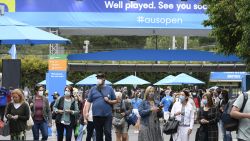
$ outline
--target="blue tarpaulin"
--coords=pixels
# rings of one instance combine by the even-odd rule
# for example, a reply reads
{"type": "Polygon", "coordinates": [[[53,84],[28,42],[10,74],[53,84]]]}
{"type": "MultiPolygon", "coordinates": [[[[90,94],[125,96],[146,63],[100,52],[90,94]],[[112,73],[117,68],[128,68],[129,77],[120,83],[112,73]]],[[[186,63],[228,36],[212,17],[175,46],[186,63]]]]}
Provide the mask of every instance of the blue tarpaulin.
{"type": "Polygon", "coordinates": [[[174,78],[166,83],[166,86],[169,82],[172,86],[174,84],[178,85],[183,84],[205,84],[205,83],[195,78],[184,73],[182,73],[178,75],[174,78]]]}
{"type": "Polygon", "coordinates": [[[141,49],[129,49],[127,50],[121,50],[107,51],[91,53],[83,54],[72,54],[68,56],[68,60],[97,60],[122,61],[126,60],[131,61],[200,61],[221,62],[239,62],[241,61],[238,57],[233,55],[227,56],[225,56],[221,54],[217,54],[213,52],[202,51],[194,50],[157,50],[147,49],[149,50],[141,49]]]}
{"type": "Polygon", "coordinates": [[[160,80],[153,85],[166,85],[167,82],[168,84],[169,85],[168,81],[169,82],[176,77],[172,75],[170,75],[160,80]]]}
{"type": "MultiPolygon", "coordinates": [[[[76,83],[76,85],[96,85],[97,83],[97,81],[96,74],[93,74],[91,75],[76,83]]],[[[110,81],[106,80],[105,79],[105,84],[108,85],[112,85],[112,83],[110,81]]]]}
{"type": "Polygon", "coordinates": [[[149,84],[151,83],[147,81],[136,76],[132,75],[129,76],[123,79],[118,81],[119,82],[113,83],[116,85],[140,85],[149,84]]]}
{"type": "Polygon", "coordinates": [[[24,23],[17,21],[6,16],[0,16],[0,44],[28,44],[32,45],[39,44],[56,44],[54,43],[67,44],[71,42],[69,40],[56,35],[34,27],[24,23]]]}

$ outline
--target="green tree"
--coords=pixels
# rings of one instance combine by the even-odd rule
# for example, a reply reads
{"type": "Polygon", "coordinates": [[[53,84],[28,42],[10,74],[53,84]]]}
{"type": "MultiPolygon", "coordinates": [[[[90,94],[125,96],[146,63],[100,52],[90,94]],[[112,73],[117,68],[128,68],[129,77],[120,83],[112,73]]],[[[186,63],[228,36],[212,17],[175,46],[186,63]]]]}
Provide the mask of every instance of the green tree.
{"type": "Polygon", "coordinates": [[[48,65],[47,61],[41,59],[34,56],[28,56],[30,57],[26,57],[21,60],[21,86],[28,86],[29,88],[33,88],[36,84],[45,79],[45,75],[48,69],[48,65]]]}
{"type": "Polygon", "coordinates": [[[209,17],[209,19],[203,22],[205,26],[210,26],[212,27],[212,31],[211,35],[216,38],[217,44],[217,51],[226,54],[226,55],[235,54],[243,59],[246,63],[249,69],[250,59],[250,5],[249,0],[203,0],[203,4],[209,5],[208,6],[208,8],[207,13],[209,17]]]}

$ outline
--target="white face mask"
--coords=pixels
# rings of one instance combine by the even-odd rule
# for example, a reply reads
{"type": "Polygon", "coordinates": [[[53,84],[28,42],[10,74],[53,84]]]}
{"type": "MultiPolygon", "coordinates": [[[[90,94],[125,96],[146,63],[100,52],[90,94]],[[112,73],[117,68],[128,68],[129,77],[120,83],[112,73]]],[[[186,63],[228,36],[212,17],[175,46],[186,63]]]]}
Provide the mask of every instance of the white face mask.
{"type": "Polygon", "coordinates": [[[38,95],[41,96],[43,96],[44,91],[43,93],[43,91],[38,91],[38,95]]]}
{"type": "Polygon", "coordinates": [[[70,96],[70,92],[69,91],[65,91],[64,95],[65,93],[65,96],[70,96]]]}
{"type": "Polygon", "coordinates": [[[165,94],[167,97],[170,93],[170,91],[166,90],[165,93],[165,94]]]}
{"type": "Polygon", "coordinates": [[[24,96],[27,97],[28,97],[28,92],[26,91],[24,91],[24,96]]]}
{"type": "Polygon", "coordinates": [[[97,85],[102,85],[103,84],[103,80],[101,79],[97,79],[97,85]]]}

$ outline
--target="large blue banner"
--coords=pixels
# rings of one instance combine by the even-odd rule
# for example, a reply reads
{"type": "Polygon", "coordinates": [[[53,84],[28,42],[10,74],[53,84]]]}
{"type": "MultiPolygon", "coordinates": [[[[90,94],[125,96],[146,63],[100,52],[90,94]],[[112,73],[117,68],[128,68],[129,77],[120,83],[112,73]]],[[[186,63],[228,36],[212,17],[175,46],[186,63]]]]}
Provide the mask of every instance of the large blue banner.
{"type": "Polygon", "coordinates": [[[138,0],[134,1],[126,0],[0,0],[0,3],[6,5],[8,11],[14,12],[120,12],[125,13],[123,12],[144,13],[199,13],[203,13],[207,9],[207,5],[201,5],[200,2],[202,0],[190,0],[186,1],[176,0],[138,0]],[[15,7],[15,9],[12,8],[15,7]]]}
{"type": "Polygon", "coordinates": [[[186,1],[176,0],[138,0],[134,1],[126,0],[15,0],[0,0],[0,4],[4,4],[9,13],[5,14],[16,19],[38,27],[75,27],[98,28],[161,28],[166,29],[170,28],[185,29],[208,29],[203,27],[202,22],[208,17],[205,13],[207,6],[199,4],[201,0],[190,0],[186,1]]]}

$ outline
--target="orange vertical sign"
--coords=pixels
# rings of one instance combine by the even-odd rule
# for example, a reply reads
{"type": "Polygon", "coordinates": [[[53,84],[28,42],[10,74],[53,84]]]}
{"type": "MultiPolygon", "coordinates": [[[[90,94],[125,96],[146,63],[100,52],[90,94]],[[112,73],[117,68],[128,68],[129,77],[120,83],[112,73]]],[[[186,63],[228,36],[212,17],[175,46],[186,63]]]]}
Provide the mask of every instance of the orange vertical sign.
{"type": "Polygon", "coordinates": [[[48,65],[49,63],[49,70],[67,70],[67,60],[49,60],[48,65]]]}

